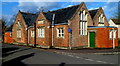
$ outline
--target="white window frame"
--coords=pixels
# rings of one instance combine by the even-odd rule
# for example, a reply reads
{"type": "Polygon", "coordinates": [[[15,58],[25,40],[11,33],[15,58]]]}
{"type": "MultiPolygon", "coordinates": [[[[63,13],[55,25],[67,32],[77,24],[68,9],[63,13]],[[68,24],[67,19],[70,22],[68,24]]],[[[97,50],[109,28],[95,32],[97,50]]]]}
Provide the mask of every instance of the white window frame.
{"type": "Polygon", "coordinates": [[[19,30],[21,29],[17,30],[17,38],[21,38],[21,30],[19,30]]]}
{"type": "Polygon", "coordinates": [[[21,38],[22,34],[22,29],[21,31],[22,26],[21,26],[20,22],[17,22],[17,38],[21,38]]]}
{"type": "Polygon", "coordinates": [[[104,18],[103,14],[100,14],[98,18],[99,23],[100,22],[103,22],[104,23],[105,16],[104,18]]]}
{"type": "Polygon", "coordinates": [[[101,20],[100,19],[100,15],[98,18],[99,18],[99,23],[101,20]]]}
{"type": "Polygon", "coordinates": [[[105,17],[103,17],[103,22],[105,22],[105,17]]]}
{"type": "Polygon", "coordinates": [[[41,27],[39,28],[38,29],[38,37],[40,38],[44,38],[45,36],[45,27],[41,27]]]}
{"type": "Polygon", "coordinates": [[[103,14],[100,14],[98,18],[98,20],[100,23],[104,23],[103,24],[99,24],[98,22],[98,26],[104,26],[104,24],[105,16],[104,18],[103,14]]]}
{"type": "Polygon", "coordinates": [[[113,38],[116,39],[116,30],[114,30],[113,33],[113,38]]]}
{"type": "Polygon", "coordinates": [[[109,38],[112,39],[112,34],[113,36],[112,32],[113,33],[111,29],[109,33],[109,38]]]}
{"type": "Polygon", "coordinates": [[[87,20],[88,14],[85,14],[85,10],[83,10],[80,14],[80,26],[79,24],[80,28],[80,35],[87,35],[87,20]]]}
{"type": "Polygon", "coordinates": [[[57,28],[57,37],[60,38],[64,38],[64,28],[57,28]]]}
{"type": "Polygon", "coordinates": [[[83,22],[81,20],[80,25],[80,35],[83,35],[83,24],[82,26],[83,22]]]}
{"type": "Polygon", "coordinates": [[[10,37],[12,37],[12,33],[10,33],[10,37]]]}
{"type": "Polygon", "coordinates": [[[85,24],[84,29],[84,35],[87,35],[87,22],[83,22],[85,23],[84,26],[85,24]]]}
{"type": "Polygon", "coordinates": [[[40,19],[42,20],[38,20],[38,24],[44,24],[44,19],[40,19]]]}
{"type": "Polygon", "coordinates": [[[116,32],[118,31],[114,30],[110,30],[109,34],[109,38],[112,39],[116,39],[116,32]]]}

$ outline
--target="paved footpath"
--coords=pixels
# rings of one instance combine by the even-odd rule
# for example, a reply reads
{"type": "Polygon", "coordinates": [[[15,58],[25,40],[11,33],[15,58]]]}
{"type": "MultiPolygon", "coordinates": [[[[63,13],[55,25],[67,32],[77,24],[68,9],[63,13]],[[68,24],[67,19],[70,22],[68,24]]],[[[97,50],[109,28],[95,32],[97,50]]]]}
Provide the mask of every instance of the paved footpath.
{"type": "MultiPolygon", "coordinates": [[[[8,66],[10,64],[15,64],[23,66],[34,64],[57,64],[57,66],[64,66],[64,65],[66,66],[68,64],[110,64],[108,65],[101,65],[104,66],[117,66],[113,64],[118,64],[118,54],[108,54],[102,55],[104,54],[99,54],[89,53],[91,54],[83,53],[70,53],[62,52],[58,51],[60,52],[55,51],[51,50],[53,51],[49,50],[49,51],[45,49],[41,49],[28,47],[21,46],[11,45],[3,44],[2,48],[3,50],[2,49],[3,60],[2,58],[3,62],[3,66],[7,65],[8,66]]],[[[82,65],[85,66],[87,65],[82,65]]],[[[65,51],[67,51],[66,49],[65,51]]]]}

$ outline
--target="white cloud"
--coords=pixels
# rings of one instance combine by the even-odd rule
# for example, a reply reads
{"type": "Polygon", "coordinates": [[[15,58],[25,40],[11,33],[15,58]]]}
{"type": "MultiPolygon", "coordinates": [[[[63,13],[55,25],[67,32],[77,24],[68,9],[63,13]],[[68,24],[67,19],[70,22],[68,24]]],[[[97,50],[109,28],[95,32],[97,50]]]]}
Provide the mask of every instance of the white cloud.
{"type": "Polygon", "coordinates": [[[66,2],[65,1],[67,2],[69,0],[3,0],[3,2],[64,2],[62,1],[66,2]]]}
{"type": "Polygon", "coordinates": [[[106,2],[119,2],[119,0],[109,0],[106,2]]]}
{"type": "Polygon", "coordinates": [[[118,3],[116,2],[112,2],[108,1],[103,8],[104,11],[108,20],[111,18],[115,17],[115,16],[118,11],[118,3]]]}
{"type": "Polygon", "coordinates": [[[87,10],[90,10],[99,9],[99,7],[95,8],[91,8],[87,10]]]}
{"type": "Polygon", "coordinates": [[[119,2],[119,0],[3,0],[3,2],[20,2],[18,1],[25,2],[109,2],[107,1],[112,2],[119,2]]]}
{"type": "Polygon", "coordinates": [[[106,4],[103,8],[104,11],[107,7],[106,4]]]}
{"type": "Polygon", "coordinates": [[[74,5],[69,5],[66,7],[70,7],[74,5]]]}
{"type": "Polygon", "coordinates": [[[19,3],[18,7],[20,7],[20,10],[25,11],[31,11],[35,12],[40,10],[41,8],[45,11],[52,10],[50,9],[59,8],[63,6],[58,2],[22,2],[21,0],[17,3],[19,3]]]}
{"type": "Polygon", "coordinates": [[[72,2],[119,2],[119,0],[72,0],[72,2]]]}

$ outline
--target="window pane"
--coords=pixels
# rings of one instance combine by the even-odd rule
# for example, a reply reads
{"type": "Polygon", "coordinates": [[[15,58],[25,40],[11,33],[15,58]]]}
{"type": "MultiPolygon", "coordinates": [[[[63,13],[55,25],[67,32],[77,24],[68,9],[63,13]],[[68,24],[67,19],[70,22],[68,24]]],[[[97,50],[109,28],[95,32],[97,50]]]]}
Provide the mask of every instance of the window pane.
{"type": "Polygon", "coordinates": [[[85,20],[87,20],[88,14],[86,14],[85,20]]]}
{"type": "Polygon", "coordinates": [[[113,33],[113,37],[115,40],[116,36],[116,29],[113,33]]]}
{"type": "Polygon", "coordinates": [[[85,28],[84,30],[85,24],[85,22],[83,22],[82,29],[83,27],[82,31],[83,29],[83,36],[85,33],[85,28]]]}
{"type": "Polygon", "coordinates": [[[39,28],[38,30],[38,38],[39,36],[39,28]]]}
{"type": "Polygon", "coordinates": [[[62,37],[64,37],[64,34],[62,34],[62,37]]]}
{"type": "Polygon", "coordinates": [[[103,17],[103,23],[105,18],[106,17],[103,17]]]}
{"type": "Polygon", "coordinates": [[[82,11],[80,15],[80,20],[84,20],[82,19],[83,17],[82,11]]]}
{"type": "Polygon", "coordinates": [[[85,14],[85,9],[83,12],[83,19],[84,21],[86,17],[85,14]]]}
{"type": "Polygon", "coordinates": [[[86,22],[84,22],[84,35],[86,35],[86,22]]]}
{"type": "Polygon", "coordinates": [[[59,30],[57,28],[57,37],[59,37],[59,30]]]}
{"type": "Polygon", "coordinates": [[[39,28],[38,31],[38,37],[44,37],[44,32],[45,34],[44,28],[43,26],[43,28],[39,28]]]}
{"type": "Polygon", "coordinates": [[[42,37],[44,37],[44,28],[42,28],[42,37]]]}
{"type": "Polygon", "coordinates": [[[58,28],[57,31],[57,37],[63,37],[64,36],[64,32],[63,28],[58,28]]]}
{"type": "Polygon", "coordinates": [[[85,22],[85,32],[87,27],[87,22],[85,22]]]}
{"type": "Polygon", "coordinates": [[[83,20],[85,21],[86,20],[85,13],[83,16],[83,20]]]}
{"type": "Polygon", "coordinates": [[[62,33],[64,33],[63,27],[62,29],[62,33]]]}
{"type": "Polygon", "coordinates": [[[59,37],[62,35],[58,34],[58,38],[59,37]]]}
{"type": "Polygon", "coordinates": [[[61,32],[60,28],[58,29],[59,33],[61,32]]]}
{"type": "Polygon", "coordinates": [[[109,35],[111,39],[112,37],[112,31],[110,29],[110,34],[109,35]]]}
{"type": "Polygon", "coordinates": [[[20,31],[20,39],[21,37],[21,29],[20,31]]]}
{"type": "Polygon", "coordinates": [[[80,33],[82,36],[82,22],[80,22],[80,33]]]}
{"type": "Polygon", "coordinates": [[[38,24],[43,24],[44,22],[44,20],[40,20],[39,22],[38,20],[38,24]]]}

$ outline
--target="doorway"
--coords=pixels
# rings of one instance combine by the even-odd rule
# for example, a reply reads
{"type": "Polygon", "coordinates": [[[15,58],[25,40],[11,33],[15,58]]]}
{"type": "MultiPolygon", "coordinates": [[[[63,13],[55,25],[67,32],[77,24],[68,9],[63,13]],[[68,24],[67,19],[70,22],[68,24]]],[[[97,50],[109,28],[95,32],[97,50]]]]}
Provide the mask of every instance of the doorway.
{"type": "Polygon", "coordinates": [[[94,48],[95,46],[95,32],[89,32],[89,47],[90,47],[94,48]]]}

